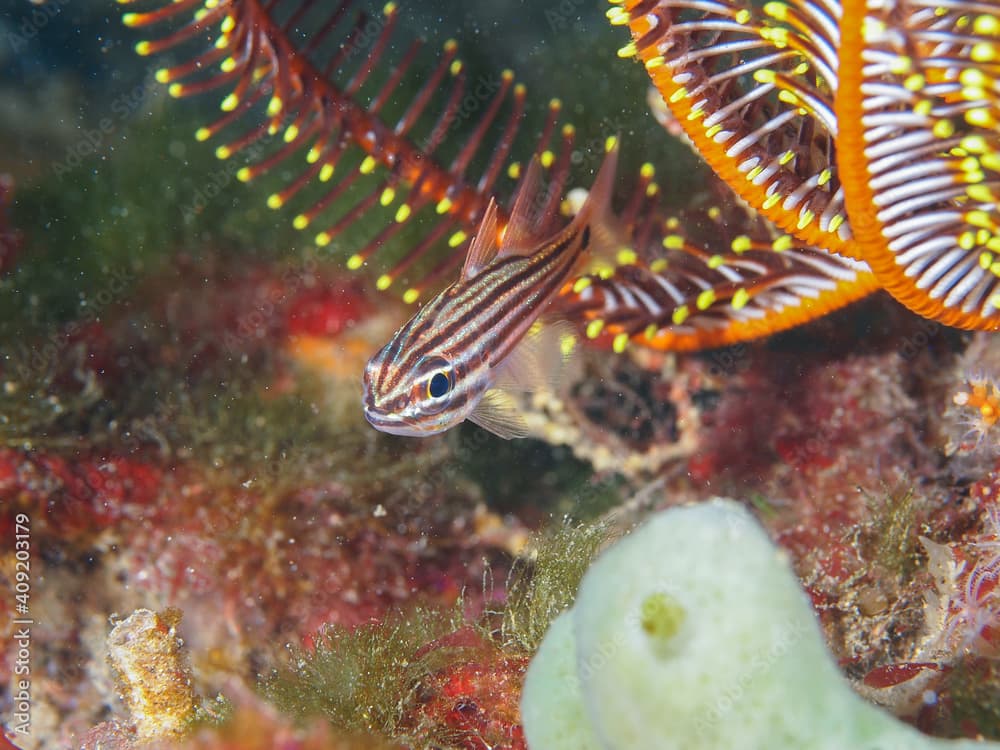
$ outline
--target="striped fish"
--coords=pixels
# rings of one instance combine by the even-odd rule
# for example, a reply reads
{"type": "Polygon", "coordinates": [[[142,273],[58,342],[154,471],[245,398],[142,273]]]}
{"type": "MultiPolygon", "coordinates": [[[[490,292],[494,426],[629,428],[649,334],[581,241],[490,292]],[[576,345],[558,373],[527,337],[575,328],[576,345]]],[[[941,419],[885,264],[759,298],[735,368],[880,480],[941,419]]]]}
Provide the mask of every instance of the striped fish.
{"type": "Polygon", "coordinates": [[[538,242],[532,235],[546,217],[536,217],[534,207],[544,203],[536,197],[540,170],[535,159],[524,176],[507,226],[498,228],[496,203],[490,202],[470,248],[459,279],[422,308],[367,364],[364,375],[364,410],[367,420],[379,431],[406,436],[423,436],[443,432],[467,419],[505,439],[526,435],[525,425],[511,405],[510,389],[531,390],[532,380],[549,378],[545,354],[553,348],[534,332],[536,323],[578,266],[581,256],[590,246],[595,227],[604,221],[613,188],[618,146],[613,139],[584,205],[571,223],[553,236],[538,242]]]}

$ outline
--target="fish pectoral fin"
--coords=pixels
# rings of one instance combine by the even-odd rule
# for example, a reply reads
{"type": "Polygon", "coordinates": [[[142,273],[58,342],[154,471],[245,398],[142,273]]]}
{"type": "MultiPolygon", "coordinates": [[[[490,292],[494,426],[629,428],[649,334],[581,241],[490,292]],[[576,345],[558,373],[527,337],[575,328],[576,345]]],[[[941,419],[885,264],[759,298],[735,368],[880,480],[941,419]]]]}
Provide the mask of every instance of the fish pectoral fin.
{"type": "Polygon", "coordinates": [[[579,337],[574,327],[568,321],[560,319],[547,319],[536,322],[498,369],[494,382],[495,386],[503,390],[518,392],[534,392],[544,387],[556,392],[561,383],[572,378],[579,360],[579,337]]]}
{"type": "Polygon", "coordinates": [[[497,229],[498,219],[498,208],[495,199],[491,199],[480,222],[479,229],[471,243],[468,252],[461,274],[461,280],[465,281],[476,276],[480,272],[493,260],[497,253],[498,247],[497,229]]]}
{"type": "Polygon", "coordinates": [[[529,434],[527,425],[519,412],[511,395],[500,389],[494,388],[485,393],[473,413],[466,418],[486,430],[503,439],[522,438],[529,434]]]}

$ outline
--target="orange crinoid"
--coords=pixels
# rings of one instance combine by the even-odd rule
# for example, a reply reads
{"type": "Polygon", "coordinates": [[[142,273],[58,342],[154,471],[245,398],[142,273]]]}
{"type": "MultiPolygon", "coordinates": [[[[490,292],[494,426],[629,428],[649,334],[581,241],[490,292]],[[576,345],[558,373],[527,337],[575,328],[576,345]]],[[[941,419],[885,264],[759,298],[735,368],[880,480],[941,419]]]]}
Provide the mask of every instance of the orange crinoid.
{"type": "MultiPolygon", "coordinates": [[[[998,8],[989,2],[904,0],[890,5],[869,0],[772,0],[761,6],[740,0],[614,0],[607,17],[633,34],[620,56],[638,56],[699,154],[745,202],[674,217],[663,211],[652,165],[644,165],[617,215],[615,244],[563,289],[557,303],[590,339],[603,338],[619,352],[631,342],[660,349],[689,350],[748,340],[812,320],[882,287],[919,314],[959,327],[995,330],[1000,326],[1000,133],[1000,61],[998,8]]],[[[499,188],[505,174],[515,179],[529,152],[512,161],[528,92],[506,71],[486,105],[462,128],[458,114],[467,85],[455,42],[447,42],[427,74],[413,74],[420,44],[395,44],[399,8],[389,2],[378,20],[354,11],[349,0],[330,7],[316,0],[148,0],[153,9],[125,14],[126,25],[151,31],[151,40],[136,45],[142,56],[170,50],[182,60],[156,75],[176,97],[215,92],[222,112],[196,136],[217,141],[220,159],[247,155],[238,177],[247,181],[268,170],[291,175],[268,205],[295,207],[293,224],[325,245],[351,224],[370,225],[369,240],[351,250],[347,265],[354,269],[386,257],[376,285],[413,303],[447,282],[457,271],[491,196],[509,206],[511,188],[499,188]],[[421,240],[400,250],[397,235],[418,215],[428,218],[421,240]],[[380,206],[392,217],[380,223],[369,218],[380,206]],[[477,175],[469,165],[486,162],[477,175]]],[[[551,182],[541,210],[557,219],[569,177],[576,130],[559,122],[560,104],[555,99],[533,149],[551,182]]],[[[500,232],[508,219],[501,207],[500,232]]]]}
{"type": "Polygon", "coordinates": [[[628,25],[634,39],[621,53],[639,57],[674,114],[705,159],[729,185],[763,215],[801,241],[866,262],[882,287],[917,313],[960,328],[996,330],[1000,324],[1000,95],[1000,10],[994,2],[907,0],[891,4],[868,0],[772,0],[760,7],[735,0],[631,0],[607,13],[613,24],[628,25]]]}

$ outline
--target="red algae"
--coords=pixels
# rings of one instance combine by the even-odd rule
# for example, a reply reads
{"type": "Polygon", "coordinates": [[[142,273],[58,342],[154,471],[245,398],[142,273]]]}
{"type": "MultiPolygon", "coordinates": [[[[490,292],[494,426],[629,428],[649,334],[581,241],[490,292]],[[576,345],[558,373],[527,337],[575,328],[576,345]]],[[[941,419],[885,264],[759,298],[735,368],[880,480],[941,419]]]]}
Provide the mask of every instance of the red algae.
{"type": "MultiPolygon", "coordinates": [[[[180,263],[176,272],[177,289],[162,283],[96,322],[60,332],[61,350],[79,352],[79,371],[98,397],[58,418],[95,428],[66,444],[28,431],[10,441],[47,447],[0,447],[0,529],[9,536],[18,513],[30,518],[36,580],[30,611],[46,623],[32,630],[36,670],[63,677],[65,685],[37,676],[33,746],[133,747],[150,734],[133,730],[138,703],[118,704],[105,657],[106,619],[110,613],[178,608],[192,686],[204,696],[275,664],[285,643],[308,643],[326,626],[358,627],[419,604],[451,607],[461,598],[471,618],[490,605],[482,582],[487,574],[505,578],[510,553],[526,536],[522,524],[484,510],[481,490],[447,466],[446,444],[433,440],[401,455],[398,444],[370,433],[353,404],[356,373],[374,329],[377,336],[385,326],[357,283],[326,272],[259,266],[224,275],[180,263]],[[327,371],[298,356],[305,339],[336,353],[343,371],[327,371]],[[236,359],[254,367],[254,377],[217,382],[236,359]],[[216,293],[187,299],[182,292],[195,276],[216,293]],[[328,379],[316,388],[313,370],[328,379]]],[[[304,747],[387,747],[383,740],[351,740],[334,727],[301,733],[275,718],[274,737],[297,737],[304,747]]],[[[0,557],[4,638],[9,634],[13,550],[0,557]]],[[[242,742],[238,729],[191,735],[192,747],[242,742]]],[[[59,367],[45,385],[56,395],[77,377],[73,370],[59,367]]],[[[35,398],[18,382],[7,387],[7,396],[35,398]]],[[[13,674],[10,652],[3,651],[4,685],[13,674]]]]}
{"type": "Polygon", "coordinates": [[[521,727],[518,704],[523,677],[529,661],[528,656],[510,656],[494,646],[483,644],[476,652],[464,655],[463,660],[430,676],[421,682],[415,706],[408,719],[415,724],[425,723],[436,727],[435,731],[450,739],[451,746],[468,750],[524,750],[526,746],[521,727]]]}
{"type": "Polygon", "coordinates": [[[117,523],[128,515],[142,515],[155,505],[163,479],[163,469],[132,457],[85,456],[70,458],[55,454],[0,448],[0,493],[6,501],[0,513],[0,531],[11,532],[16,514],[27,513],[32,519],[34,533],[51,542],[71,543],[76,539],[94,534],[117,523]]]}
{"type": "MultiPolygon", "coordinates": [[[[0,446],[0,534],[10,539],[18,513],[31,518],[35,590],[36,747],[345,750],[396,746],[519,750],[525,746],[517,709],[524,670],[549,621],[571,602],[576,581],[612,526],[624,527],[657,506],[695,501],[723,493],[745,498],[792,560],[822,624],[828,645],[860,692],[934,734],[1000,734],[995,714],[1000,634],[996,380],[1000,363],[995,337],[966,337],[918,320],[881,298],[775,339],[685,357],[637,350],[613,356],[611,335],[601,334],[584,356],[588,367],[567,391],[527,402],[538,436],[587,462],[580,484],[563,486],[548,472],[516,501],[500,496],[498,475],[511,473],[496,443],[462,434],[415,444],[377,435],[360,419],[359,378],[364,362],[404,316],[403,308],[308,252],[280,263],[230,254],[178,255],[88,321],[61,323],[35,347],[23,374],[4,361],[0,391],[22,405],[51,398],[51,418],[21,421],[0,446]],[[373,694],[388,685],[405,693],[393,731],[369,732],[277,703],[265,685],[275,670],[310,671],[328,644],[365,644],[387,634],[395,661],[372,662],[373,694]],[[534,491],[578,513],[599,490],[620,504],[557,554],[522,554],[529,527],[553,514],[534,491]],[[170,696],[161,733],[142,719],[161,692],[170,696]],[[494,473],[472,480],[462,469],[472,455],[495,463],[494,473]],[[449,631],[420,630],[420,612],[446,613],[449,631]],[[122,646],[123,624],[144,635],[147,650],[122,646]],[[145,683],[151,671],[168,683],[145,683]]],[[[19,270],[23,238],[9,222],[12,182],[0,177],[0,280],[19,270]]],[[[0,638],[10,633],[14,557],[0,546],[0,638]]],[[[363,719],[373,704],[348,693],[340,708],[363,719]]],[[[343,687],[352,667],[341,663],[324,676],[343,687]]],[[[7,650],[0,657],[6,701],[13,673],[7,650]]]]}
{"type": "MultiPolygon", "coordinates": [[[[436,440],[402,441],[374,433],[360,416],[360,374],[367,359],[409,312],[341,265],[387,217],[401,247],[381,247],[370,264],[420,245],[435,205],[446,207],[429,182],[408,191],[392,176],[352,229],[323,248],[307,247],[321,225],[289,238],[239,182],[242,153],[218,163],[189,138],[194,126],[150,96],[149,82],[136,80],[138,98],[117,101],[110,133],[79,125],[77,103],[51,120],[69,123],[55,155],[34,152],[15,176],[0,175],[0,287],[10,292],[0,382],[0,643],[13,635],[17,557],[11,545],[21,514],[31,520],[32,732],[24,748],[103,750],[381,750],[394,747],[522,750],[518,708],[524,671],[549,622],[570,603],[583,570],[609,537],[660,507],[726,494],[745,499],[789,556],[820,619],[827,644],[858,691],[932,734],[1000,736],[1000,467],[997,446],[1000,351],[995,335],[968,336],[916,318],[886,297],[876,297],[787,335],[688,356],[619,346],[605,328],[585,349],[583,373],[563,391],[525,397],[537,441],[503,446],[470,428],[436,440]],[[269,692],[269,677],[286,671],[326,695],[269,692]],[[84,133],[95,158],[67,178],[68,150],[84,133]],[[556,546],[524,547],[533,527],[552,523],[556,546]],[[35,196],[32,183],[50,166],[59,176],[35,196]],[[105,164],[133,166],[131,183],[105,164]],[[325,716],[304,708],[337,703],[325,716]]],[[[780,236],[744,210],[716,180],[695,179],[683,168],[649,190],[684,193],[684,231],[726,250],[737,231],[776,246],[780,236]]],[[[576,109],[580,140],[565,152],[565,163],[586,168],[587,138],[639,131],[638,118],[596,122],[576,109]]],[[[658,246],[660,219],[637,194],[626,210],[658,246]]],[[[0,649],[0,709],[13,701],[15,652],[0,649]]],[[[442,133],[441,154],[454,153],[463,133],[442,133]]],[[[281,182],[296,155],[261,178],[281,182]]],[[[117,46],[100,44],[102,67],[117,46]]],[[[34,65],[36,49],[17,58],[34,65]]]]}
{"type": "Polygon", "coordinates": [[[286,328],[288,335],[295,336],[335,337],[345,329],[353,326],[373,313],[373,305],[357,281],[349,284],[336,285],[326,284],[310,288],[304,288],[292,299],[286,311],[286,328]]]}

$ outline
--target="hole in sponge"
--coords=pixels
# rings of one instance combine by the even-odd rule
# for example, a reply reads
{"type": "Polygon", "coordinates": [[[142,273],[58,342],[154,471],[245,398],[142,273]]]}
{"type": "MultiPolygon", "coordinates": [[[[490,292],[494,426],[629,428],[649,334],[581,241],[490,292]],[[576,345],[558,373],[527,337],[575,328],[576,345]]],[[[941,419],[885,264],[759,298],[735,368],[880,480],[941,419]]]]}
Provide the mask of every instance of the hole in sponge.
{"type": "Polygon", "coordinates": [[[686,611],[675,598],[664,592],[657,592],[650,595],[642,602],[639,621],[643,631],[648,637],[651,647],[657,655],[662,658],[670,656],[676,649],[676,637],[680,631],[686,618],[686,611]]]}

